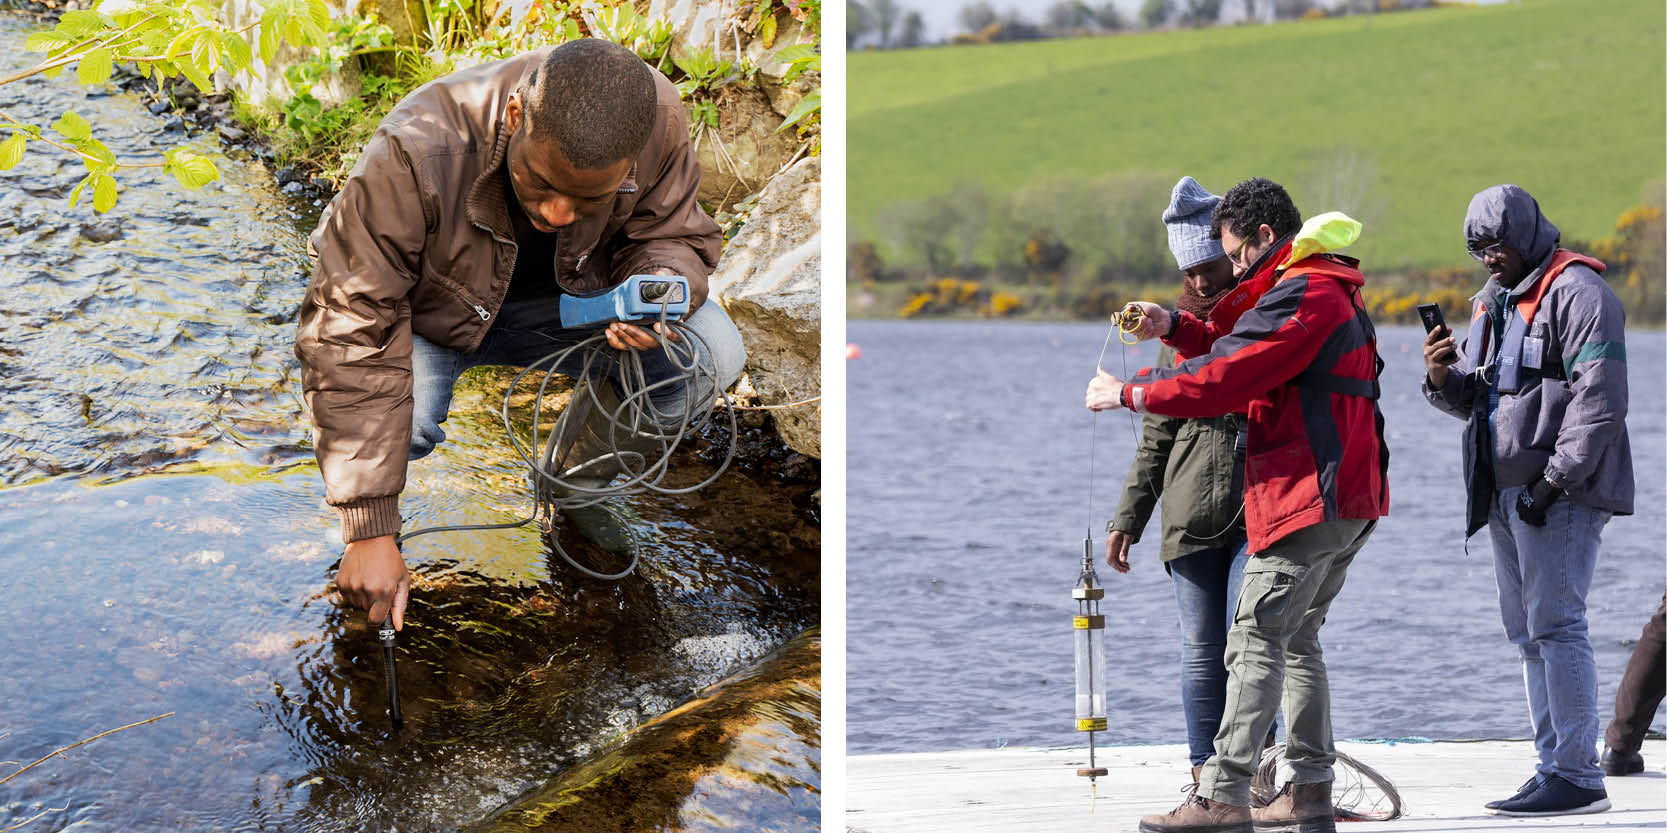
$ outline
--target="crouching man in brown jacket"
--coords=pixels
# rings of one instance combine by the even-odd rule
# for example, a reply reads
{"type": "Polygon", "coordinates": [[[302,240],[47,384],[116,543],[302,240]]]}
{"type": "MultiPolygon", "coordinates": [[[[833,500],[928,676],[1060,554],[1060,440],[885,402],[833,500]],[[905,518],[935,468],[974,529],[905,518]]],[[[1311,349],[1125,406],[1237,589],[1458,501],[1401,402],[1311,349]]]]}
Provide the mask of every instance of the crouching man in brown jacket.
{"type": "MultiPolygon", "coordinates": [[[[327,500],[340,513],[345,550],[336,581],[345,598],[378,622],[390,614],[401,628],[410,576],[395,542],[408,460],[424,456],[442,440],[454,382],[467,367],[488,364],[526,366],[595,332],[561,327],[558,310],[561,293],[588,294],[617,285],[633,274],[682,275],[689,280],[692,311],[684,322],[698,337],[700,358],[725,387],[738,375],[745,357],[739,334],[719,305],[706,303],[707,277],[720,254],[721,232],[695,201],[700,175],[679,96],[671,83],[624,48],[601,40],[581,40],[447,75],[413,92],[385,118],[308,242],[315,270],[301,310],[297,348],[327,500]]],[[[679,375],[650,329],[616,322],[606,332],[614,349],[639,351],[649,384],[679,375]]],[[[669,385],[655,390],[654,405],[672,409],[716,394],[669,385]]],[[[583,474],[601,486],[619,472],[603,464],[583,474]]],[[[620,395],[606,380],[596,387],[599,398],[620,395]]],[[[576,524],[595,539],[599,518],[576,524]]]]}

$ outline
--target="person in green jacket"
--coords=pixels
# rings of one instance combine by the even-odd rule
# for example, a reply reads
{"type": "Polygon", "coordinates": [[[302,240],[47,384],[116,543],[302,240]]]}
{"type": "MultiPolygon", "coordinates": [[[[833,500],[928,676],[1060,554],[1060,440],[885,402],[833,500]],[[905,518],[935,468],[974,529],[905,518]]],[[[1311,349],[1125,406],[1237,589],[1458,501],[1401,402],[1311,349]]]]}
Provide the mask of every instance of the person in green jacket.
{"type": "MultiPolygon", "coordinates": [[[[1148,414],[1143,417],[1141,440],[1126,478],[1119,507],[1107,527],[1106,562],[1119,574],[1130,571],[1129,550],[1140,538],[1161,496],[1162,500],[1162,538],[1158,553],[1174,584],[1182,642],[1181,695],[1194,781],[1202,764],[1211,756],[1225,701],[1227,675],[1223,659],[1239,583],[1248,556],[1243,520],[1243,418],[1238,414],[1188,420],[1148,414]]],[[[1218,239],[1210,237],[1210,214],[1220,199],[1187,175],[1173,189],[1170,204],[1163,214],[1171,250],[1184,277],[1177,306],[1203,319],[1239,283],[1218,239]]],[[[1166,345],[1159,354],[1158,367],[1172,367],[1177,362],[1174,350],[1166,345]]]]}

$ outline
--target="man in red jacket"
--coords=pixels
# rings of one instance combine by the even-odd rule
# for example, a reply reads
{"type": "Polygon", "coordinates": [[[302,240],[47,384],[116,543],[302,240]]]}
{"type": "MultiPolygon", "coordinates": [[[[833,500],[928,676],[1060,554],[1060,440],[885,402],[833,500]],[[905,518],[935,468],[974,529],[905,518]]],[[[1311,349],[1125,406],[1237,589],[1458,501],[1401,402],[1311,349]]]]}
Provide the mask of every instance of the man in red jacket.
{"type": "Polygon", "coordinates": [[[1226,333],[1213,324],[1142,301],[1130,305],[1142,314],[1141,338],[1158,337],[1192,358],[1171,369],[1144,370],[1128,383],[1102,371],[1089,385],[1085,404],[1092,410],[1123,408],[1175,417],[1207,417],[1247,409],[1246,524],[1253,559],[1247,567],[1225,658],[1229,676],[1224,716],[1195,793],[1171,813],[1143,818],[1139,829],[1148,833],[1219,832],[1292,829],[1334,831],[1330,789],[1335,752],[1330,727],[1328,682],[1317,633],[1352,561],[1387,508],[1387,452],[1377,403],[1379,366],[1374,330],[1359,294],[1363,278],[1354,259],[1328,253],[1340,236],[1352,243],[1360,225],[1339,214],[1317,216],[1305,226],[1286,191],[1274,182],[1256,177],[1231,188],[1212,214],[1212,228],[1241,276],[1260,295],[1226,333]],[[1249,784],[1283,693],[1289,727],[1286,756],[1292,777],[1272,804],[1251,813],[1249,784]]]}

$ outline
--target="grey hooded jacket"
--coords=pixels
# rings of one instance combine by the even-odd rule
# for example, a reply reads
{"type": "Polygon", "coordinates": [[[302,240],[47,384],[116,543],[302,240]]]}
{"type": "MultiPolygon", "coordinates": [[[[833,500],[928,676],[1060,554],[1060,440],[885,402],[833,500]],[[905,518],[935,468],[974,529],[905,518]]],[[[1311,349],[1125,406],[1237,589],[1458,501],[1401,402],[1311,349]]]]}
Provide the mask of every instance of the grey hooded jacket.
{"type": "Polygon", "coordinates": [[[1497,392],[1490,381],[1501,339],[1497,335],[1519,296],[1535,285],[1550,263],[1561,235],[1527,191],[1505,184],[1484,190],[1472,200],[1464,224],[1467,241],[1500,240],[1537,266],[1510,292],[1491,277],[1474,299],[1496,335],[1488,340],[1488,355],[1478,356],[1467,337],[1460,349],[1460,360],[1439,390],[1432,390],[1426,377],[1422,390],[1434,407],[1466,421],[1463,450],[1469,505],[1466,536],[1487,524],[1487,507],[1495,490],[1532,483],[1542,476],[1564,488],[1568,500],[1621,515],[1633,512],[1634,486],[1629,440],[1625,422],[1628,400],[1622,304],[1598,273],[1579,262],[1568,265],[1545,292],[1526,336],[1543,346],[1542,372],[1525,372],[1517,392],[1497,392]]]}

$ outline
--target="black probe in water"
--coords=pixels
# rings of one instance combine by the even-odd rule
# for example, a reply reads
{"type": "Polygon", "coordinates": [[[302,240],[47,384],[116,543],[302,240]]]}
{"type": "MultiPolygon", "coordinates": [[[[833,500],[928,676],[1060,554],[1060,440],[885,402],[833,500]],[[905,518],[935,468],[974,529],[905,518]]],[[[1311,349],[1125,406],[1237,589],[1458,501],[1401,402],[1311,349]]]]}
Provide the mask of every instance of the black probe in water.
{"type": "Polygon", "coordinates": [[[387,686],[388,710],[392,725],[396,731],[402,729],[403,723],[400,702],[395,654],[396,633],[390,613],[379,629],[378,636],[382,648],[387,686]]]}

